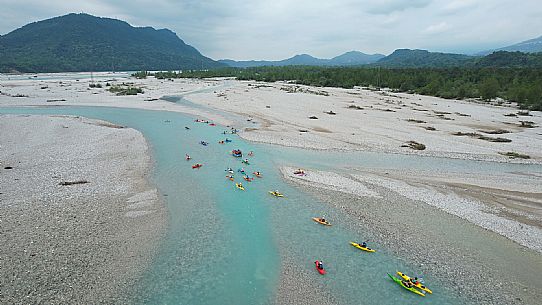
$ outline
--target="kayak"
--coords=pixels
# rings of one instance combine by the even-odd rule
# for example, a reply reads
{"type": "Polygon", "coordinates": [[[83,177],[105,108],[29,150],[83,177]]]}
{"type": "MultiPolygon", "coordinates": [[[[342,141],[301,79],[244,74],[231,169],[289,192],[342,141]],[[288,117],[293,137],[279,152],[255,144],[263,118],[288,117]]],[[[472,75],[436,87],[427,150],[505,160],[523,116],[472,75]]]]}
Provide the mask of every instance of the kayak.
{"type": "Polygon", "coordinates": [[[284,197],[284,195],[278,192],[273,191],[270,191],[268,192],[274,196],[279,197],[284,197]]]}
{"type": "MultiPolygon", "coordinates": [[[[427,292],[431,294],[432,294],[432,291],[421,283],[417,282],[419,283],[414,283],[414,286],[419,289],[427,292]]],[[[405,280],[409,281],[411,278],[407,275],[399,271],[397,271],[397,274],[403,278],[405,280]]]]}
{"type": "Polygon", "coordinates": [[[193,165],[192,168],[194,169],[202,167],[202,164],[198,164],[200,163],[193,165]]]}
{"type": "Polygon", "coordinates": [[[236,182],[236,187],[244,191],[245,189],[241,184],[237,183],[236,182]]]}
{"type": "Polygon", "coordinates": [[[262,177],[261,173],[257,172],[253,172],[253,173],[256,177],[261,178],[262,177]]]}
{"type": "Polygon", "coordinates": [[[354,242],[350,242],[351,245],[361,250],[369,252],[376,252],[376,250],[366,247],[363,247],[363,246],[359,244],[354,242]]]}
{"type": "Polygon", "coordinates": [[[323,269],[318,268],[318,265],[319,261],[315,261],[315,267],[317,270],[321,275],[325,275],[326,273],[325,269],[321,268],[323,269]]]}
{"type": "Polygon", "coordinates": [[[391,279],[402,287],[408,290],[421,296],[425,296],[425,294],[419,291],[412,287],[410,287],[410,288],[404,285],[401,280],[393,276],[388,273],[388,275],[391,279]]]}
{"type": "Polygon", "coordinates": [[[227,176],[225,177],[232,181],[234,181],[234,177],[232,176],[227,176]]]}
{"type": "Polygon", "coordinates": [[[331,225],[328,221],[321,221],[320,218],[317,218],[315,217],[311,219],[315,220],[314,221],[320,224],[328,226],[332,226],[331,225]]]}
{"type": "Polygon", "coordinates": [[[249,182],[253,180],[255,179],[248,176],[244,176],[243,179],[249,182]]]}

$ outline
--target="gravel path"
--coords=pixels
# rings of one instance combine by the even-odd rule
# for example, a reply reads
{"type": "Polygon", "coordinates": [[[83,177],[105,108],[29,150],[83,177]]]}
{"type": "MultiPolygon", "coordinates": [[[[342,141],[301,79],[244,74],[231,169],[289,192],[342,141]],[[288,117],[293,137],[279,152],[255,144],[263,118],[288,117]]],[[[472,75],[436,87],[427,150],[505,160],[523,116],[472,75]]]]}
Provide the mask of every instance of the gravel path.
{"type": "Polygon", "coordinates": [[[0,304],[100,304],[127,303],[132,285],[145,269],[153,254],[153,248],[165,230],[166,222],[166,211],[154,188],[148,183],[145,175],[151,164],[146,141],[138,131],[104,122],[75,117],[1,115],[0,120],[0,220],[0,251],[0,304]]]}

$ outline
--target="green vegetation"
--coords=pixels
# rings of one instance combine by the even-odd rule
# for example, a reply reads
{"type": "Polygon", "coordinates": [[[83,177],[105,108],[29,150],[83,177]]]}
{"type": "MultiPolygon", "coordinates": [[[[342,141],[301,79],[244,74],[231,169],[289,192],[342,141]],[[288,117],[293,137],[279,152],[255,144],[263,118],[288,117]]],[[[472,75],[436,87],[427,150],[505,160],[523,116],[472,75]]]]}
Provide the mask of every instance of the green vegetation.
{"type": "Polygon", "coordinates": [[[408,141],[408,142],[401,146],[401,147],[405,147],[410,148],[416,150],[425,150],[426,148],[426,146],[424,144],[416,142],[417,141],[408,141]]]}
{"type": "Polygon", "coordinates": [[[421,94],[446,98],[462,99],[467,98],[483,98],[487,100],[497,97],[518,103],[521,108],[542,111],[542,69],[532,68],[494,68],[486,67],[478,68],[474,67],[454,68],[391,68],[369,67],[325,67],[303,66],[288,66],[284,67],[225,68],[201,71],[185,71],[181,73],[171,72],[158,72],[153,75],[158,78],[197,78],[220,77],[234,77],[240,80],[251,80],[268,82],[283,81],[289,81],[298,84],[325,87],[333,87],[352,88],[356,86],[382,88],[390,88],[396,91],[421,94]]]}
{"type": "Polygon", "coordinates": [[[149,72],[145,71],[142,71],[134,73],[131,75],[139,79],[146,79],[150,74],[149,72]]]}
{"type": "Polygon", "coordinates": [[[225,66],[201,55],[195,48],[186,44],[174,33],[166,29],[157,30],[150,27],[132,27],[127,23],[119,20],[95,17],[87,14],[71,14],[63,16],[31,23],[0,37],[0,72],[61,72],[84,71],[120,71],[182,69],[204,69],[225,66]]]}
{"type": "Polygon", "coordinates": [[[494,142],[507,143],[512,142],[512,140],[505,138],[498,137],[496,138],[490,137],[477,133],[470,132],[468,133],[459,132],[455,132],[451,134],[457,136],[466,136],[478,139],[487,140],[485,141],[494,142]]]}
{"type": "Polygon", "coordinates": [[[504,156],[507,156],[513,159],[515,158],[526,159],[530,159],[530,156],[528,155],[522,154],[515,152],[500,152],[498,153],[504,156]]]}
{"type": "Polygon", "coordinates": [[[122,85],[118,85],[110,86],[107,90],[111,92],[112,93],[114,93],[118,96],[129,95],[135,95],[144,93],[143,88],[133,87],[129,85],[123,84],[122,85]]]}

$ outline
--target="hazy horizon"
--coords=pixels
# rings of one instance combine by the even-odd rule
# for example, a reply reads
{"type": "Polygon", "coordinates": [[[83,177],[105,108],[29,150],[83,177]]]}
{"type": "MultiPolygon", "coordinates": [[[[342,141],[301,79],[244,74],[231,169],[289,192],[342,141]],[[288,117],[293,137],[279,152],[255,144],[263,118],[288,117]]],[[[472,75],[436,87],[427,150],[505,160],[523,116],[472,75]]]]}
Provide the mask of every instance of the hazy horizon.
{"type": "Polygon", "coordinates": [[[123,20],[134,26],[151,26],[155,28],[169,28],[188,44],[193,46],[206,56],[216,59],[253,60],[282,60],[298,54],[308,54],[320,58],[330,58],[354,50],[370,54],[378,53],[387,55],[400,48],[423,49],[438,52],[472,54],[480,51],[502,47],[540,36],[542,5],[539,1],[531,0],[524,1],[520,4],[509,0],[453,0],[449,1],[439,0],[341,0],[333,2],[300,0],[293,3],[284,0],[247,2],[236,0],[229,1],[223,0],[197,1],[193,0],[117,1],[110,3],[104,0],[88,1],[77,3],[54,0],[45,3],[33,0],[22,2],[9,0],[2,3],[3,9],[0,13],[0,33],[4,35],[29,23],[75,12],[84,12],[92,15],[123,20]]]}

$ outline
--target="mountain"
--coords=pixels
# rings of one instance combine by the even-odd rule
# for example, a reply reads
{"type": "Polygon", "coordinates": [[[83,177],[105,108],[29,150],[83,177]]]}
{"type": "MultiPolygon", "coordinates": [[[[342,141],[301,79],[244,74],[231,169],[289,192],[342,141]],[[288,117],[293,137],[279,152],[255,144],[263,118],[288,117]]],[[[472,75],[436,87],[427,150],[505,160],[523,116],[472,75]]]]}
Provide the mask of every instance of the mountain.
{"type": "Polygon", "coordinates": [[[151,27],[133,27],[126,22],[114,19],[96,17],[86,14],[69,14],[67,15],[31,23],[0,37],[0,72],[57,72],[80,71],[103,71],[168,70],[197,69],[219,67],[224,65],[204,56],[192,46],[186,44],[173,32],[167,29],[157,30],[151,27]]]}
{"type": "Polygon", "coordinates": [[[472,62],[474,57],[461,54],[430,52],[426,50],[397,49],[391,54],[377,61],[374,65],[389,67],[447,67],[464,66],[472,62]]]}
{"type": "Polygon", "coordinates": [[[542,52],[536,53],[511,52],[503,51],[498,51],[483,57],[477,59],[474,64],[477,67],[487,67],[510,68],[542,68],[542,52]]]}
{"type": "Polygon", "coordinates": [[[380,54],[367,54],[357,51],[351,51],[335,57],[329,61],[334,65],[340,66],[359,65],[368,64],[376,62],[381,59],[385,57],[384,55],[380,54]]]}
{"type": "Polygon", "coordinates": [[[510,46],[504,47],[498,49],[485,51],[479,53],[479,55],[485,55],[498,51],[502,51],[515,52],[517,51],[525,53],[535,53],[542,52],[542,36],[540,36],[540,37],[524,41],[510,46]]]}
{"type": "Polygon", "coordinates": [[[237,67],[244,68],[248,67],[271,66],[289,66],[296,65],[319,66],[350,66],[363,65],[375,62],[385,56],[380,54],[374,54],[370,55],[357,51],[351,51],[330,59],[320,59],[307,54],[302,54],[294,56],[290,58],[278,61],[249,61],[219,60],[222,63],[232,67],[237,67]]]}

